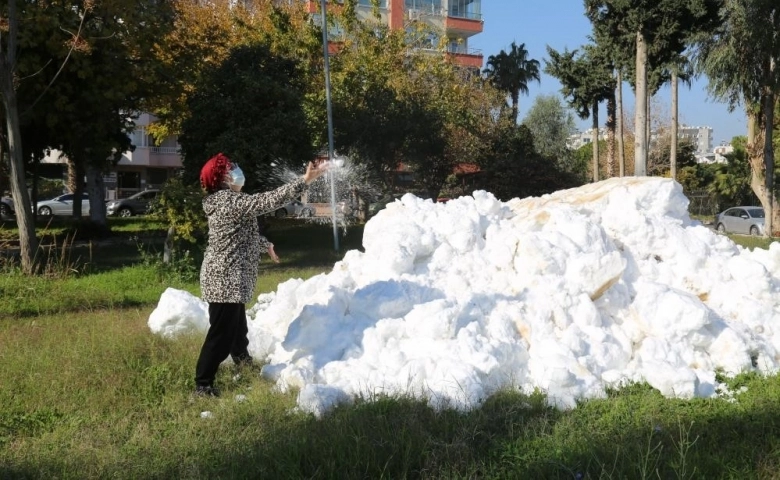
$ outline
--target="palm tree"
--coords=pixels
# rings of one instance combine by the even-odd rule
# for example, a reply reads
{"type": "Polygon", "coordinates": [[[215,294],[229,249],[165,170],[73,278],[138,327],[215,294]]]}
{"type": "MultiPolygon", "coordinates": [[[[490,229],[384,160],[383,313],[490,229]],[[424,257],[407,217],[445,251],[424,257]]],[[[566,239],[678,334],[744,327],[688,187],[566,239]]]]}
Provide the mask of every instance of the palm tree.
{"type": "Polygon", "coordinates": [[[517,123],[519,100],[520,93],[528,95],[528,83],[535,80],[540,84],[540,64],[538,60],[528,58],[528,53],[523,42],[519,46],[512,42],[509,53],[502,50],[496,55],[489,55],[484,73],[494,86],[500,90],[509,93],[512,103],[512,118],[515,124],[517,123]]]}

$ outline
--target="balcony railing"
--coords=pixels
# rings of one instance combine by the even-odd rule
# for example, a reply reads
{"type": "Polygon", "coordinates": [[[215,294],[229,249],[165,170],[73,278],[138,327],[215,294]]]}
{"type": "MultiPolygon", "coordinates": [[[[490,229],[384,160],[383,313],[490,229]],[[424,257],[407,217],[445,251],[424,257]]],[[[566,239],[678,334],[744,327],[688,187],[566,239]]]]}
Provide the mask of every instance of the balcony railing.
{"type": "Polygon", "coordinates": [[[161,154],[175,154],[179,153],[178,148],[179,147],[150,147],[150,153],[161,154]]]}
{"type": "Polygon", "coordinates": [[[470,20],[482,20],[482,16],[481,13],[465,12],[458,12],[450,9],[449,14],[450,17],[458,18],[462,18],[470,20]]]}
{"type": "Polygon", "coordinates": [[[448,46],[447,51],[448,53],[479,56],[483,55],[481,49],[469,48],[461,46],[448,46]]]}

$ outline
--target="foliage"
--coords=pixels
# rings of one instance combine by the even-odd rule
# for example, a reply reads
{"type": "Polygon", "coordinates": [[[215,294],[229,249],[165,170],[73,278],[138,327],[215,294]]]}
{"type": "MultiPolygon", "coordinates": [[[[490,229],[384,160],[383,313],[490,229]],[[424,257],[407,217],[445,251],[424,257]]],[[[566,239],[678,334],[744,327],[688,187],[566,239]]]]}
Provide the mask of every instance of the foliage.
{"type": "Polygon", "coordinates": [[[202,203],[203,193],[197,185],[185,182],[181,177],[173,177],[164,184],[159,195],[153,200],[149,207],[149,219],[161,221],[174,230],[174,234],[177,238],[193,244],[205,235],[206,229],[206,218],[203,212],[202,203]]]}
{"type": "Polygon", "coordinates": [[[183,121],[183,134],[179,137],[187,181],[196,180],[204,161],[220,151],[242,166],[247,178],[245,189],[250,190],[266,190],[275,185],[272,173],[275,167],[298,167],[312,158],[314,153],[303,107],[303,76],[299,65],[293,60],[273,54],[266,45],[257,44],[235,48],[219,67],[207,72],[188,102],[189,116],[183,121]]]}
{"type": "Polygon", "coordinates": [[[528,128],[533,136],[535,149],[543,156],[555,161],[557,165],[565,170],[572,164],[572,154],[567,145],[570,136],[576,132],[576,126],[571,111],[565,107],[557,95],[538,95],[522,123],[528,128]]]}
{"type": "Polygon", "coordinates": [[[443,56],[412,50],[408,47],[437,37],[441,34],[421,23],[413,23],[405,30],[394,30],[370,20],[358,21],[346,7],[339,21],[344,30],[344,39],[331,63],[335,146],[340,153],[349,155],[352,161],[365,165],[373,175],[384,180],[387,187],[393,188],[393,173],[402,165],[414,171],[417,179],[430,196],[435,196],[459,162],[472,162],[485,153],[483,138],[495,125],[494,111],[505,102],[500,93],[471,73],[452,64],[444,54],[443,45],[437,45],[443,56]]]}
{"type": "Polygon", "coordinates": [[[587,46],[580,54],[576,49],[572,51],[565,50],[561,53],[548,46],[548,54],[550,58],[546,63],[545,72],[557,78],[562,84],[561,92],[568,101],[570,107],[583,119],[591,115],[594,102],[600,102],[606,99],[614,90],[615,86],[611,64],[602,60],[595,46],[587,46]]]}
{"type": "Polygon", "coordinates": [[[190,114],[188,104],[206,75],[220,67],[236,48],[259,44],[266,45],[273,54],[295,59],[306,66],[301,70],[308,75],[306,83],[314,88],[321,87],[321,40],[317,27],[312,24],[303,2],[233,2],[226,0],[203,2],[195,0],[180,0],[172,3],[175,17],[169,32],[159,39],[153,50],[160,67],[161,76],[157,93],[146,102],[145,107],[159,118],[148,130],[160,142],[170,135],[182,133],[182,123],[190,114]]]}
{"type": "MultiPolygon", "coordinates": [[[[647,174],[653,176],[669,176],[671,165],[670,161],[671,155],[671,135],[670,131],[664,131],[659,134],[654,146],[650,150],[648,157],[647,174]]],[[[697,165],[695,155],[696,147],[691,141],[681,141],[677,147],[677,164],[678,168],[697,165]]]]}
{"type": "Polygon", "coordinates": [[[491,192],[498,198],[505,201],[515,197],[538,196],[562,189],[575,187],[584,183],[582,178],[576,174],[559,169],[554,160],[548,159],[538,154],[534,148],[533,137],[527,126],[521,125],[496,134],[491,141],[491,156],[486,158],[480,166],[483,170],[475,179],[474,189],[483,189],[491,192]]]}
{"type": "Polygon", "coordinates": [[[497,89],[508,94],[511,99],[511,116],[513,123],[517,123],[519,98],[520,93],[528,95],[528,84],[533,81],[540,82],[540,64],[538,60],[530,59],[524,43],[519,46],[513,41],[508,52],[501,50],[498,54],[489,56],[486,63],[486,67],[483,72],[485,76],[497,89]]]}

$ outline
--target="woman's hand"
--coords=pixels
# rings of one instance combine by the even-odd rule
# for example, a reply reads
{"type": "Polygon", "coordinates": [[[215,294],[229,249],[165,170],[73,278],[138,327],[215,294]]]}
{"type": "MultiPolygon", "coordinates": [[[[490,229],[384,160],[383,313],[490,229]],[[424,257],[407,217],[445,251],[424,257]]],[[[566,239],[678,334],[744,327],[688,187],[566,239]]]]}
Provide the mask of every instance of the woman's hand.
{"type": "Polygon", "coordinates": [[[304,180],[306,184],[309,184],[327,172],[329,166],[326,162],[322,162],[315,165],[313,162],[309,162],[306,171],[304,175],[304,180]]]}
{"type": "Polygon", "coordinates": [[[280,263],[280,260],[278,256],[275,252],[273,244],[271,244],[268,248],[268,252],[269,256],[274,263],[280,263]]]}

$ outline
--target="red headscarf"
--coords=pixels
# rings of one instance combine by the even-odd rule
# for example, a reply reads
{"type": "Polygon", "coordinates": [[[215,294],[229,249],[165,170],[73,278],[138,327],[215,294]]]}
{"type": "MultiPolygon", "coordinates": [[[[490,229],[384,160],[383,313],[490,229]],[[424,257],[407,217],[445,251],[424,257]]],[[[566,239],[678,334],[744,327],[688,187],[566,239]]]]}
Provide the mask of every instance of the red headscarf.
{"type": "Polygon", "coordinates": [[[221,153],[218,154],[209,159],[202,168],[200,175],[200,181],[202,186],[208,193],[212,193],[220,189],[227,173],[231,167],[231,163],[228,157],[221,153]]]}

